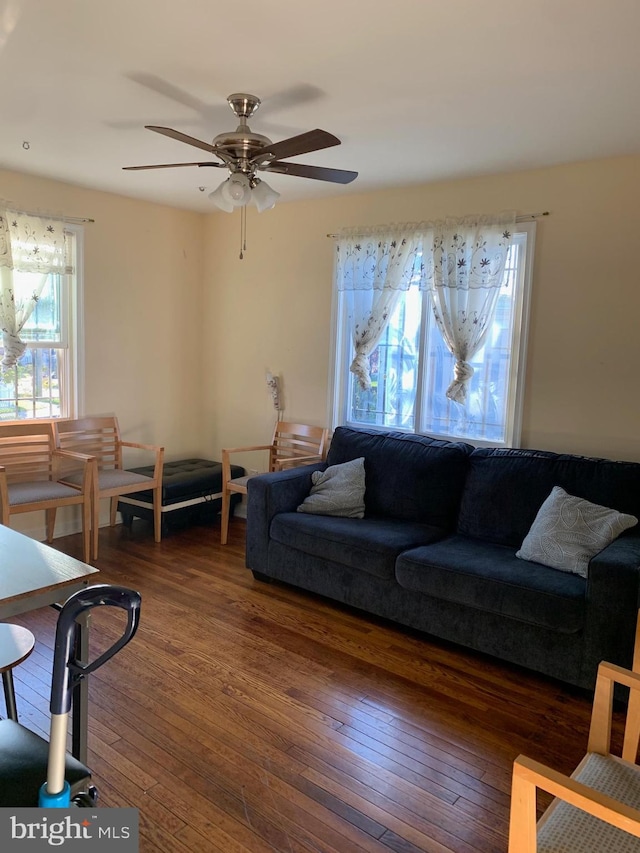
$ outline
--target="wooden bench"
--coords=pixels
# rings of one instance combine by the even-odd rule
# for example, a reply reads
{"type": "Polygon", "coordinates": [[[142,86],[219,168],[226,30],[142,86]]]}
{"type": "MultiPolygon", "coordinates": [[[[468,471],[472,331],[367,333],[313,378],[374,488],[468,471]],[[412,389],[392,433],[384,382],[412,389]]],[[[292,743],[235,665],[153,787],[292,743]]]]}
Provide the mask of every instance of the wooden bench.
{"type": "MultiPolygon", "coordinates": [[[[221,510],[222,500],[222,463],[198,457],[164,463],[161,499],[162,529],[163,536],[172,525],[182,525],[197,522],[211,522],[221,510]]],[[[153,521],[153,495],[151,490],[143,490],[120,497],[118,503],[118,509],[126,526],[131,526],[134,516],[153,521]]],[[[150,476],[153,470],[153,466],[131,469],[139,474],[150,476]]],[[[244,468],[234,465],[232,469],[233,476],[240,477],[244,475],[244,468]]],[[[241,495],[233,495],[233,506],[241,501],[241,495]]]]}

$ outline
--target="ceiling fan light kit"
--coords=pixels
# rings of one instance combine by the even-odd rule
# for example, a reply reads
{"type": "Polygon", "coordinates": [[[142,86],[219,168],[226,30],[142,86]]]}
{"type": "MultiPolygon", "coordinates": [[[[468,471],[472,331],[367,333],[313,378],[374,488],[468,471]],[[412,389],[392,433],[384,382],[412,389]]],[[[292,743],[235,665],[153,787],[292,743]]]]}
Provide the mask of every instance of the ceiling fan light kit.
{"type": "Polygon", "coordinates": [[[256,179],[256,183],[252,190],[252,200],[256,207],[259,213],[274,207],[276,202],[281,194],[276,191],[265,181],[260,179],[256,179]]]}
{"type": "Polygon", "coordinates": [[[208,197],[219,209],[225,212],[232,212],[237,207],[242,207],[252,202],[259,212],[271,209],[275,204],[280,195],[264,181],[257,178],[251,180],[242,172],[232,174],[229,178],[220,184],[208,197]]]}
{"type": "Polygon", "coordinates": [[[221,192],[224,198],[230,202],[234,208],[246,205],[250,199],[251,195],[251,188],[249,179],[241,172],[232,174],[222,185],[221,192]]]}

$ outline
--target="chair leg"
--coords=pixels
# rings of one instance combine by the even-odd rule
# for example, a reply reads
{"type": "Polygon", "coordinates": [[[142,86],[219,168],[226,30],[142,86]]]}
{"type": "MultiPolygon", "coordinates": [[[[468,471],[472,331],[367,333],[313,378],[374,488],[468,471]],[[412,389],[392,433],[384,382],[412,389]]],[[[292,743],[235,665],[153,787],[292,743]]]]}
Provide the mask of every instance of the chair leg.
{"type": "Polygon", "coordinates": [[[230,503],[230,494],[227,489],[223,486],[221,514],[221,544],[223,545],[227,544],[228,534],[230,503]]]}
{"type": "Polygon", "coordinates": [[[153,490],[153,501],[154,523],[154,538],[157,543],[161,542],[162,526],[162,485],[153,490]]]}
{"type": "Polygon", "coordinates": [[[536,789],[534,785],[529,783],[520,775],[517,765],[514,765],[514,770],[512,778],[512,790],[510,812],[508,853],[535,853],[536,849],[536,789]]]}
{"type": "Polygon", "coordinates": [[[98,494],[94,492],[92,500],[92,515],[93,515],[91,527],[91,532],[93,556],[93,560],[97,560],[98,556],[99,521],[99,515],[100,503],[98,494]]]}
{"type": "Polygon", "coordinates": [[[110,526],[115,526],[117,513],[118,496],[112,496],[110,500],[110,526]]]}
{"type": "Polygon", "coordinates": [[[45,511],[46,519],[46,538],[48,543],[52,543],[54,536],[54,532],[57,508],[52,508],[45,511]]]}
{"type": "Polygon", "coordinates": [[[631,690],[628,704],[624,734],[624,741],[622,755],[624,759],[634,764],[637,762],[638,746],[640,739],[640,695],[637,691],[631,690]]]}
{"type": "Polygon", "coordinates": [[[92,518],[91,517],[91,500],[87,497],[82,505],[82,530],[83,552],[83,560],[85,563],[89,563],[91,559],[92,518]]]}

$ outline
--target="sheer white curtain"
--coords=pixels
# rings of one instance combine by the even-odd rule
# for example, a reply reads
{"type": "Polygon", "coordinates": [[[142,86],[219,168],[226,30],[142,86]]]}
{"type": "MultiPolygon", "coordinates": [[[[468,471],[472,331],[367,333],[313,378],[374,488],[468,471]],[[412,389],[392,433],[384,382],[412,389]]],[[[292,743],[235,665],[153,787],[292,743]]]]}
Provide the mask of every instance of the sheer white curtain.
{"type": "Polygon", "coordinates": [[[64,273],[67,268],[67,255],[63,221],[27,214],[5,208],[0,210],[0,324],[4,354],[1,365],[5,369],[14,367],[26,348],[26,344],[20,339],[20,333],[33,311],[50,273],[64,273]],[[30,276],[28,282],[20,282],[16,273],[36,273],[38,276],[30,276]]]}
{"type": "Polygon", "coordinates": [[[508,212],[494,216],[472,216],[432,223],[429,246],[425,248],[425,262],[430,271],[425,278],[424,288],[429,291],[435,318],[447,346],[456,359],[453,379],[446,392],[448,398],[461,404],[466,403],[467,385],[475,371],[469,362],[482,347],[492,324],[504,276],[505,265],[515,223],[515,213],[508,212]]]}
{"type": "Polygon", "coordinates": [[[362,388],[366,390],[370,388],[369,356],[379,341],[389,321],[401,292],[407,290],[415,276],[420,276],[422,269],[423,230],[416,224],[409,225],[383,226],[372,230],[364,237],[361,229],[346,229],[340,232],[337,239],[336,282],[339,291],[344,291],[347,302],[348,321],[355,353],[350,369],[356,376],[362,388]]]}

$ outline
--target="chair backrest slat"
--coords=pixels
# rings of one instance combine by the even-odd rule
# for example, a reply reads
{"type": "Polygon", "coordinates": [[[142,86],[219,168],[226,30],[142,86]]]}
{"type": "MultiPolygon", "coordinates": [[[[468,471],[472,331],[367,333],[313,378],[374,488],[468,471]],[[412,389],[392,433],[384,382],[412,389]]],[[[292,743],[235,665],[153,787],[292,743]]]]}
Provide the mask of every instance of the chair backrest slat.
{"type": "Polygon", "coordinates": [[[315,456],[324,459],[326,454],[327,428],[281,421],[276,423],[272,442],[273,446],[270,462],[270,469],[275,470],[279,462],[294,460],[299,457],[315,456]]]}
{"type": "Polygon", "coordinates": [[[94,456],[99,470],[122,468],[122,462],[119,427],[115,417],[103,416],[99,417],[87,417],[74,420],[62,420],[54,425],[58,446],[64,450],[69,450],[94,456]]]}
{"type": "Polygon", "coordinates": [[[30,422],[21,424],[0,423],[0,465],[5,466],[8,482],[21,482],[51,479],[53,471],[52,452],[54,445],[52,426],[48,423],[41,423],[30,422]]]}

